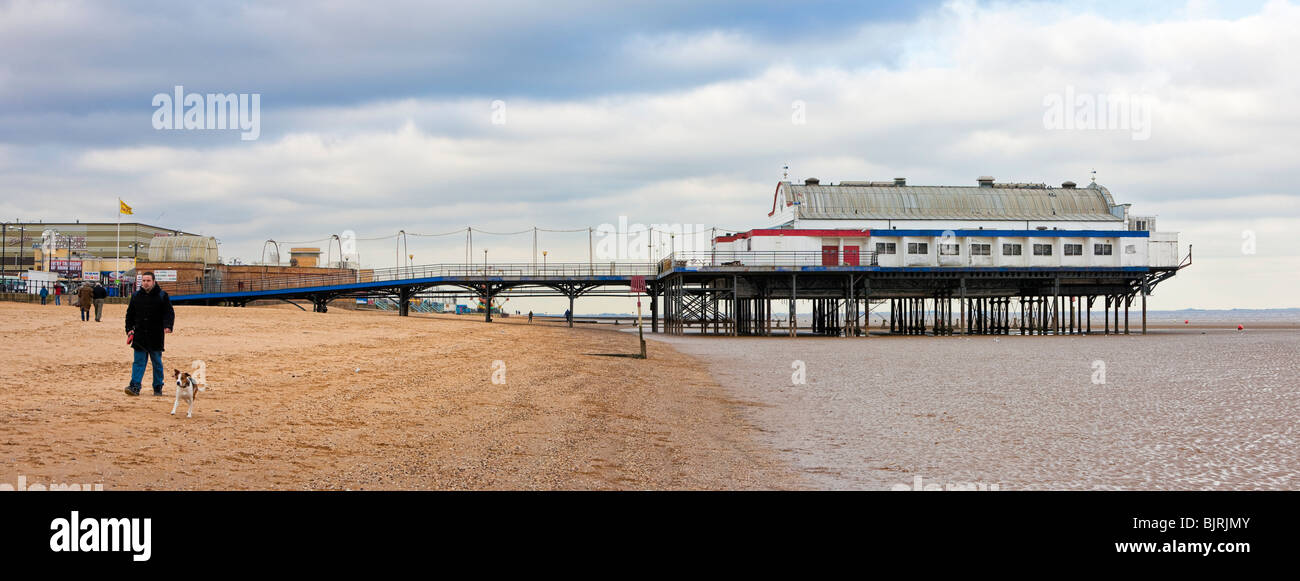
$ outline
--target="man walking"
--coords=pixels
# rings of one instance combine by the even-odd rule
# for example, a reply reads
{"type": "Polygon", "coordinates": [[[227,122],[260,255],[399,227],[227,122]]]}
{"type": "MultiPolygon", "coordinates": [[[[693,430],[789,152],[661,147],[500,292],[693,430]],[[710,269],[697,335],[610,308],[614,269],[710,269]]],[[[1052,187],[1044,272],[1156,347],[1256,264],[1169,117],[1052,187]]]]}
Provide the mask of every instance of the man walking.
{"type": "Polygon", "coordinates": [[[78,289],[78,293],[77,302],[80,309],[82,322],[88,322],[90,317],[90,311],[93,300],[94,291],[88,283],[83,283],[78,289]]]}
{"type": "Polygon", "coordinates": [[[134,353],[131,382],[125,389],[126,395],[139,396],[141,389],[141,383],[146,366],[151,362],[153,369],[153,394],[161,397],[164,377],[161,355],[164,348],[165,335],[172,332],[174,321],[174,311],[168,295],[155,282],[154,273],[150,271],[140,275],[141,288],[132,295],[126,312],[125,323],[128,344],[132,346],[134,353]]]}
{"type": "Polygon", "coordinates": [[[103,309],[107,295],[107,290],[103,285],[101,281],[95,284],[93,291],[93,299],[96,322],[101,322],[101,318],[103,309]]]}
{"type": "Polygon", "coordinates": [[[41,301],[41,305],[46,305],[47,298],[49,294],[49,290],[47,286],[42,285],[40,289],[39,294],[41,301]]]}

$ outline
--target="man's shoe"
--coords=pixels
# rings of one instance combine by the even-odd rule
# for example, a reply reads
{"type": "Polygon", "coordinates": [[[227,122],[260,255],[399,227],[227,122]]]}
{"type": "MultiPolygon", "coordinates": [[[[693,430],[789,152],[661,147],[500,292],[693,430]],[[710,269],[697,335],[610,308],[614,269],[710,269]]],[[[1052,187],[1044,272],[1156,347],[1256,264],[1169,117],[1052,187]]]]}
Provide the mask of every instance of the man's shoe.
{"type": "Polygon", "coordinates": [[[156,386],[153,391],[153,395],[156,396],[161,396],[163,395],[162,386],[156,386]]]}
{"type": "Polygon", "coordinates": [[[139,389],[132,386],[127,386],[125,389],[125,393],[130,396],[139,396],[139,389]]]}

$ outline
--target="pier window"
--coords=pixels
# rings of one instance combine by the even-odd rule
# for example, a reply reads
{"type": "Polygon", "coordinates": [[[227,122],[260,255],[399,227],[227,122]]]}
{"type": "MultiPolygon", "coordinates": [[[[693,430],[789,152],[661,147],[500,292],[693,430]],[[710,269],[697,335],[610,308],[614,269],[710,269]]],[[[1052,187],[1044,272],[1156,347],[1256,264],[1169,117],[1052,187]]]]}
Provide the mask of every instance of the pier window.
{"type": "Polygon", "coordinates": [[[1021,255],[1022,251],[1022,245],[1020,244],[1004,243],[1002,249],[1002,254],[1005,256],[1017,256],[1021,255]]]}
{"type": "Polygon", "coordinates": [[[1103,256],[1108,256],[1112,255],[1112,244],[1094,244],[1094,255],[1103,256]]]}
{"type": "Polygon", "coordinates": [[[955,255],[959,255],[960,244],[939,244],[939,251],[940,255],[947,255],[951,256],[955,255]]]}
{"type": "Polygon", "coordinates": [[[991,255],[991,244],[981,243],[971,243],[970,254],[973,256],[987,256],[991,255]]]}
{"type": "Polygon", "coordinates": [[[1082,244],[1077,244],[1065,243],[1064,246],[1064,255],[1069,256],[1082,256],[1082,244]]]}
{"type": "Polygon", "coordinates": [[[916,255],[923,255],[928,254],[928,243],[908,243],[908,249],[906,253],[916,255]]]}
{"type": "Polygon", "coordinates": [[[875,245],[875,252],[878,254],[896,254],[896,243],[887,243],[877,242],[875,245]]]}
{"type": "Polygon", "coordinates": [[[1036,256],[1051,256],[1053,248],[1051,244],[1033,244],[1033,254],[1036,256]]]}
{"type": "Polygon", "coordinates": [[[1136,254],[1136,246],[1134,245],[1125,245],[1125,254],[1136,254]]]}

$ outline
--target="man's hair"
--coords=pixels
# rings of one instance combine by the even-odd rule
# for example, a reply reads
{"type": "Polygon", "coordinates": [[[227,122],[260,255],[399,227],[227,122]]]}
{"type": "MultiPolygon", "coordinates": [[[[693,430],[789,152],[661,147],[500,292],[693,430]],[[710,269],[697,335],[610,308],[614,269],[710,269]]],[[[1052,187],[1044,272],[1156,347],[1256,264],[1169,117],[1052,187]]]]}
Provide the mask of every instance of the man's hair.
{"type": "Polygon", "coordinates": [[[143,273],[142,272],[141,276],[148,276],[151,278],[156,278],[154,272],[152,271],[147,271],[143,273]]]}

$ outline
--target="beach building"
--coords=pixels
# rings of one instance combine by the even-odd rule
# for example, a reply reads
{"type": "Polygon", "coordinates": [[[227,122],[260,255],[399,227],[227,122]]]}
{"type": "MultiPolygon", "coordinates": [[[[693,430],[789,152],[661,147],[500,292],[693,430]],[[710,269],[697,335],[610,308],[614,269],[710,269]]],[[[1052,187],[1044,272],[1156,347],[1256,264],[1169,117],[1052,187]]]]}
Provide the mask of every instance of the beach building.
{"type": "Polygon", "coordinates": [[[715,237],[713,249],[723,252],[778,252],[823,266],[1039,268],[1098,267],[1177,267],[1177,233],[1155,232],[1156,217],[1130,215],[1130,204],[1116,204],[1108,189],[1094,182],[1083,189],[1068,181],[1057,187],[1026,183],[996,183],[992,177],[980,177],[973,186],[908,186],[904,177],[888,182],[844,182],[824,185],[812,177],[799,184],[781,181],[773,194],[769,227],[715,237]]]}

